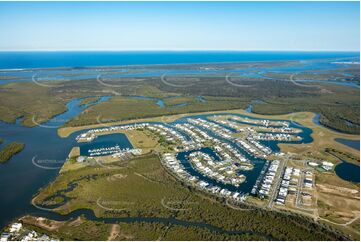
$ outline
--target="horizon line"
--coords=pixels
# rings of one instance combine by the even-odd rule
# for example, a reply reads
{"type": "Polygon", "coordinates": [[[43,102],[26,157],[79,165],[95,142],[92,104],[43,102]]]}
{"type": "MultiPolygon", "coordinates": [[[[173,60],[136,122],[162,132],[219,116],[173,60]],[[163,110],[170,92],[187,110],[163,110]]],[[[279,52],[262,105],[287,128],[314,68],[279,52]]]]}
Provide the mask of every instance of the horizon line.
{"type": "Polygon", "coordinates": [[[248,50],[234,49],[18,49],[14,49],[10,50],[0,49],[0,52],[70,52],[74,51],[81,52],[91,52],[89,51],[98,52],[153,52],[157,51],[172,52],[186,52],[190,51],[199,52],[211,51],[218,52],[216,51],[223,52],[251,52],[249,51],[255,52],[259,51],[260,52],[317,52],[360,52],[360,50],[349,50],[345,49],[345,50],[322,49],[318,50],[308,49],[291,49],[287,50],[271,49],[252,49],[248,50]]]}

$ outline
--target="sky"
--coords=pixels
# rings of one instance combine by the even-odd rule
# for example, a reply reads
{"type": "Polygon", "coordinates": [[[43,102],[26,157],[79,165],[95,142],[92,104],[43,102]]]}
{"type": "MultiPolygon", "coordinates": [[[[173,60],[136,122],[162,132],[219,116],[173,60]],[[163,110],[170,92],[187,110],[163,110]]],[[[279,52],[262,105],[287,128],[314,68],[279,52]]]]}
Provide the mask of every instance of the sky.
{"type": "Polygon", "coordinates": [[[4,51],[21,50],[263,50],[338,51],[359,51],[360,41],[360,9],[359,2],[0,2],[0,50],[4,51]]]}

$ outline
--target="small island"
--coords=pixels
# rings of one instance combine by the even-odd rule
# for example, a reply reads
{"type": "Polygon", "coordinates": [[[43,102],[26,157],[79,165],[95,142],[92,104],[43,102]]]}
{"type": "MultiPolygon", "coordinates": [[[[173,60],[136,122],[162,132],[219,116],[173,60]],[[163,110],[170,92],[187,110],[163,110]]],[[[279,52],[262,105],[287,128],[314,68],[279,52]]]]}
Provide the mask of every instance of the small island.
{"type": "Polygon", "coordinates": [[[3,163],[7,161],[14,155],[20,152],[24,149],[25,145],[21,143],[16,142],[12,142],[5,146],[0,152],[0,163],[3,163]]]}

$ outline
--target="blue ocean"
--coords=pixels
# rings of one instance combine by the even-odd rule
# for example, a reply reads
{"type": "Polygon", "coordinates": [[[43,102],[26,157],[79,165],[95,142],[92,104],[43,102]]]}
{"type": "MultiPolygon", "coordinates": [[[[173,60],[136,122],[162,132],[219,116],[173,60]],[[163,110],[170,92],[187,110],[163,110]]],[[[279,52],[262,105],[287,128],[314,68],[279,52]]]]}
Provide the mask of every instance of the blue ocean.
{"type": "Polygon", "coordinates": [[[56,51],[52,52],[48,51],[34,52],[30,51],[18,52],[0,52],[0,69],[46,68],[61,67],[76,67],[99,66],[139,65],[148,64],[178,64],[231,62],[266,61],[304,60],[324,59],[329,58],[342,60],[351,58],[359,60],[360,52],[299,52],[295,51],[291,52],[279,51],[114,51],[56,51]]]}

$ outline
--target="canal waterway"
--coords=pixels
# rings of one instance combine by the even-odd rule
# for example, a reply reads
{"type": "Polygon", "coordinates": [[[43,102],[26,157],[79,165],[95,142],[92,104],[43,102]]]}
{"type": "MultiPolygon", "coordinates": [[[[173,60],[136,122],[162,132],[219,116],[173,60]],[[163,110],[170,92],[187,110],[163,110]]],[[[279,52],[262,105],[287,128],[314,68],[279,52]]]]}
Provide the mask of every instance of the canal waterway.
{"type": "MultiPolygon", "coordinates": [[[[63,220],[77,215],[84,214],[93,220],[97,218],[89,211],[78,210],[66,216],[62,216],[46,211],[40,210],[30,204],[32,197],[40,188],[45,186],[56,178],[59,170],[73,146],[80,145],[75,141],[75,137],[81,132],[72,133],[68,138],[60,138],[57,134],[57,128],[78,115],[89,106],[108,100],[111,97],[101,97],[96,102],[85,105],[79,105],[83,99],[73,99],[67,105],[68,111],[55,117],[44,124],[30,128],[21,126],[19,120],[16,124],[0,123],[0,132],[1,136],[5,141],[2,146],[9,142],[16,141],[25,144],[25,149],[18,154],[12,157],[10,161],[0,165],[0,188],[2,192],[2,197],[0,200],[0,228],[6,225],[12,220],[26,214],[40,214],[45,217],[63,220]]],[[[248,171],[241,171],[246,177],[246,182],[242,183],[238,188],[231,185],[220,184],[216,181],[202,175],[197,170],[193,169],[186,158],[187,152],[181,152],[177,155],[186,166],[189,172],[211,183],[233,191],[239,191],[243,193],[248,193],[251,189],[259,175],[265,163],[265,160],[252,157],[242,149],[237,148],[246,158],[252,161],[255,169],[248,171]]],[[[93,142],[81,144],[81,152],[85,152],[90,149],[118,145],[122,148],[131,148],[131,145],[125,135],[113,134],[115,135],[106,135],[97,137],[93,142]]],[[[180,223],[184,224],[187,221],[180,221],[172,218],[124,218],[120,219],[114,218],[114,220],[110,219],[106,219],[106,221],[151,221],[154,219],[158,222],[171,223],[175,224],[180,223]]],[[[303,130],[298,134],[303,140],[288,142],[289,143],[307,143],[312,142],[311,129],[302,126],[296,123],[290,123],[290,127],[292,127],[303,130]]],[[[191,115],[179,119],[174,122],[165,125],[172,127],[178,123],[186,123],[188,118],[200,118],[212,122],[209,118],[214,115],[191,115]]],[[[279,151],[278,144],[283,142],[269,141],[262,141],[261,143],[269,147],[275,152],[279,151]]],[[[203,151],[215,157],[214,151],[209,148],[203,148],[203,151]]],[[[256,120],[262,120],[259,118],[249,117],[245,115],[231,114],[240,117],[245,117],[256,120]]],[[[189,222],[191,226],[209,226],[189,222]]],[[[231,115],[228,113],[220,113],[216,115],[231,115]]],[[[208,135],[216,135],[207,130],[208,135]]],[[[229,141],[223,140],[227,142],[234,147],[229,141]]],[[[276,121],[285,121],[283,120],[273,120],[276,121]]],[[[209,227],[211,230],[216,228],[209,227]]]]}
{"type": "Polygon", "coordinates": [[[111,97],[102,97],[94,103],[83,105],[79,105],[83,99],[74,99],[67,103],[67,111],[57,116],[45,123],[31,128],[22,126],[19,119],[15,124],[0,122],[0,136],[4,141],[0,147],[4,147],[8,143],[16,141],[25,144],[24,150],[14,156],[8,161],[0,165],[0,189],[2,193],[0,200],[0,228],[9,223],[12,219],[36,210],[30,203],[32,197],[40,188],[45,186],[57,176],[59,170],[64,162],[72,147],[77,144],[75,138],[77,134],[73,134],[66,138],[60,138],[57,134],[57,128],[72,118],[78,115],[89,106],[103,102],[111,97]]]}

